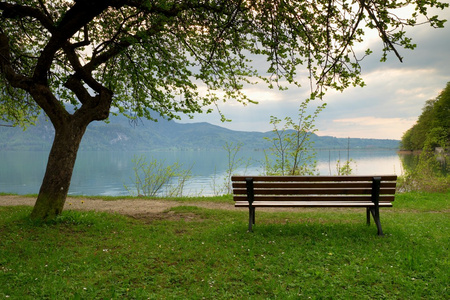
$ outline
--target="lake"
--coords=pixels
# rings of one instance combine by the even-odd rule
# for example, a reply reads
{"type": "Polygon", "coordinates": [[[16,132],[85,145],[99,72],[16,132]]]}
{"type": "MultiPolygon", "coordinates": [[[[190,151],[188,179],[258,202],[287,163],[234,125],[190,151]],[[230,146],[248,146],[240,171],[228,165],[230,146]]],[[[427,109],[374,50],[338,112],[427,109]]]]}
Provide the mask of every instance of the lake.
{"type": "MultiPolygon", "coordinates": [[[[131,151],[123,152],[79,151],[72,179],[69,195],[102,195],[117,196],[130,195],[123,185],[133,185],[133,165],[132,160],[135,155],[144,155],[149,162],[152,158],[164,161],[167,165],[177,162],[183,165],[184,169],[192,168],[192,177],[186,184],[183,195],[214,195],[214,182],[221,184],[228,168],[227,151],[184,151],[162,152],[135,152],[131,151]]],[[[15,151],[5,151],[0,153],[0,192],[20,194],[38,194],[45,170],[48,154],[47,152],[15,151]]],[[[402,164],[399,156],[395,150],[356,150],[350,149],[349,156],[355,163],[352,163],[353,175],[365,175],[402,174],[402,164]]],[[[346,161],[347,157],[347,150],[320,150],[317,156],[317,165],[320,175],[336,175],[336,160],[346,161]]],[[[248,168],[242,167],[236,170],[235,174],[256,175],[261,174],[264,157],[264,153],[260,151],[241,151],[237,155],[245,160],[251,160],[248,168]]]]}

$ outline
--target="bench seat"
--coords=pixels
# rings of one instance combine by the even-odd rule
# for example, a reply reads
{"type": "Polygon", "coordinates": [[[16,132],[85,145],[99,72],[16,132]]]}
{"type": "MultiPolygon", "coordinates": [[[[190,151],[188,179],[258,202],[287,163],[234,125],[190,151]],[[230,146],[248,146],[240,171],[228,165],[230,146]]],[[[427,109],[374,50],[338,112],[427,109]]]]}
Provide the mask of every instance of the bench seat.
{"type": "MultiPolygon", "coordinates": [[[[303,201],[299,202],[293,201],[254,201],[252,204],[253,207],[373,207],[376,205],[371,202],[364,202],[344,201],[340,202],[336,201],[303,201]]],[[[249,207],[248,201],[239,201],[235,203],[235,207],[249,207]]],[[[379,205],[381,207],[393,207],[392,203],[388,202],[380,202],[379,205]]]]}

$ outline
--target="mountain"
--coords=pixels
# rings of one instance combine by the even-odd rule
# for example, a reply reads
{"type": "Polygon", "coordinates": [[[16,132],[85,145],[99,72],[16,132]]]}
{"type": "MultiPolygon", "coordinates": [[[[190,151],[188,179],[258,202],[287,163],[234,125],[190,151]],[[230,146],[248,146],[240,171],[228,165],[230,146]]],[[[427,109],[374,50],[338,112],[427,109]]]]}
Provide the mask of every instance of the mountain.
{"type": "MultiPolygon", "coordinates": [[[[88,127],[80,147],[81,150],[109,150],[114,151],[135,150],[142,151],[191,150],[222,149],[226,142],[236,144],[241,143],[245,149],[267,149],[270,143],[263,138],[272,136],[273,132],[257,132],[235,131],[207,123],[193,123],[185,124],[158,118],[157,122],[145,120],[140,120],[132,123],[128,118],[121,116],[111,116],[108,124],[104,122],[93,122],[88,127]]],[[[36,126],[30,126],[25,132],[21,128],[0,126],[0,150],[5,151],[30,150],[49,150],[53,141],[54,131],[52,124],[40,115],[36,126]]],[[[377,139],[341,138],[326,136],[318,136],[314,134],[311,139],[315,142],[315,149],[346,149],[349,141],[350,148],[371,149],[396,149],[400,146],[398,140],[377,139]]]]}

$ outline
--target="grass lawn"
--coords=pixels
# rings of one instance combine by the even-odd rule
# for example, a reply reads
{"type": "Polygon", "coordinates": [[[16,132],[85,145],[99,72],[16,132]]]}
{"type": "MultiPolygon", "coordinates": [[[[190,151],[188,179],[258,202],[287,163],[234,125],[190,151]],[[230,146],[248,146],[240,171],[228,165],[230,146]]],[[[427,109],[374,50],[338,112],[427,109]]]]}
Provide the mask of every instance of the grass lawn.
{"type": "Polygon", "coordinates": [[[254,233],[247,233],[247,212],[205,209],[191,206],[187,200],[183,206],[174,208],[158,217],[137,219],[106,213],[67,211],[55,222],[48,224],[36,224],[29,221],[30,207],[0,207],[0,299],[241,299],[449,299],[450,193],[407,193],[398,195],[393,208],[381,209],[381,220],[385,237],[376,236],[376,225],[365,226],[365,209],[300,209],[294,212],[258,213],[254,233]]]}

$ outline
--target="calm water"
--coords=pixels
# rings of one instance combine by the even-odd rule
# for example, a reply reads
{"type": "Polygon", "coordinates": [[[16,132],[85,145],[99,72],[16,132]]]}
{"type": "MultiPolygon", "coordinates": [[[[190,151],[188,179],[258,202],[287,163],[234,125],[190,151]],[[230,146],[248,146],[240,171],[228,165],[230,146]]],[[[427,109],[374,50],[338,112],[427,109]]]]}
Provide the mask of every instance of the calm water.
{"type": "MultiPolygon", "coordinates": [[[[187,169],[192,166],[192,177],[187,183],[184,194],[195,195],[210,195],[214,194],[213,181],[222,183],[227,169],[227,153],[223,151],[173,152],[95,152],[81,151],[78,156],[69,193],[73,195],[130,195],[123,185],[132,185],[133,167],[132,158],[136,155],[144,155],[148,161],[154,157],[159,160],[164,160],[166,164],[180,163],[187,169]]],[[[45,170],[48,152],[0,152],[0,192],[22,194],[38,194],[45,170]]],[[[394,150],[373,151],[363,150],[350,150],[350,158],[355,162],[352,166],[353,174],[361,175],[384,174],[395,174],[400,175],[402,171],[401,160],[394,150]]],[[[347,158],[347,150],[331,151],[325,150],[318,153],[318,168],[321,175],[336,175],[336,162],[339,158],[344,162],[347,158]]],[[[261,163],[265,155],[261,152],[244,151],[238,154],[246,160],[250,159],[251,164],[247,169],[243,168],[238,169],[235,173],[257,175],[262,172],[261,163]]]]}

